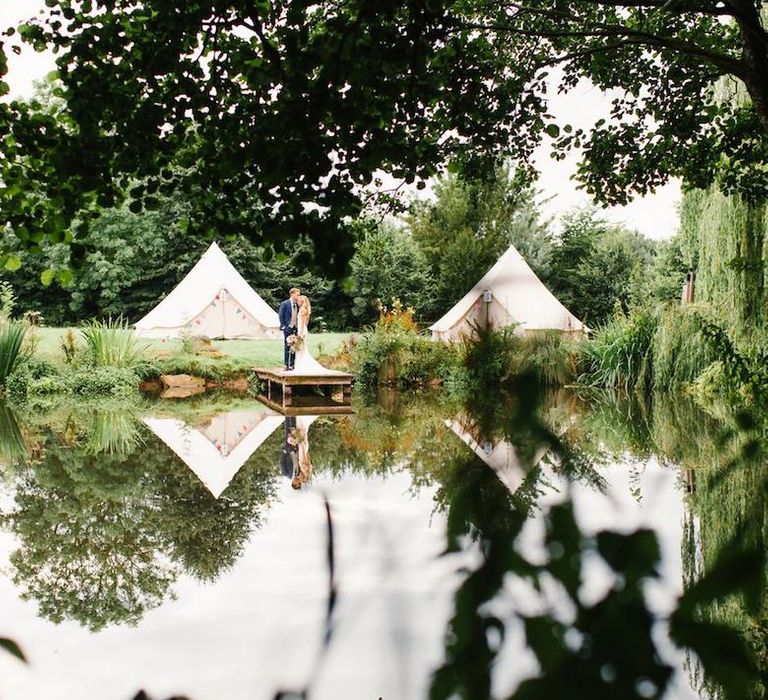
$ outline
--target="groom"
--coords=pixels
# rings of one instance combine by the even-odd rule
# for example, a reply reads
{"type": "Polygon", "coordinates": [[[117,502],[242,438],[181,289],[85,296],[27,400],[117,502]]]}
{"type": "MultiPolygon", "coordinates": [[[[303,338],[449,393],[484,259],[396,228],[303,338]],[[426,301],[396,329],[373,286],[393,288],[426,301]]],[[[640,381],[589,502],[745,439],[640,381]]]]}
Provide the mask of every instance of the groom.
{"type": "Polygon", "coordinates": [[[289,298],[281,303],[279,309],[279,318],[280,328],[284,334],[284,370],[289,371],[294,369],[294,364],[295,354],[292,350],[287,341],[289,336],[296,334],[297,330],[298,306],[298,298],[300,295],[300,290],[294,287],[290,289],[289,298]]]}

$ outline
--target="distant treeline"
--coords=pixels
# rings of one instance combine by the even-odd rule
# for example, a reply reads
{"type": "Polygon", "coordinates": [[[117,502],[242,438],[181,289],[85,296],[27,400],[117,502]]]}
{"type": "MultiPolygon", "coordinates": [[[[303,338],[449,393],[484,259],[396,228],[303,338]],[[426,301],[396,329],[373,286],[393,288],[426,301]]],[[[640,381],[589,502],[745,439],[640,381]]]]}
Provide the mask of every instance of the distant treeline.
{"type": "MultiPolygon", "coordinates": [[[[511,168],[499,168],[492,181],[470,181],[449,173],[436,181],[432,197],[414,200],[400,220],[360,219],[352,224],[356,234],[356,250],[346,280],[332,280],[310,269],[306,262],[311,252],[310,241],[297,241],[287,254],[276,255],[243,237],[219,240],[221,247],[252,286],[275,307],[292,286],[300,286],[312,299],[316,321],[332,331],[361,327],[376,318],[379,306],[397,298],[416,309],[418,319],[426,322],[440,317],[476,282],[512,242],[535,271],[569,309],[591,326],[602,324],[618,309],[627,310],[640,303],[677,297],[686,267],[674,243],[660,243],[605,221],[592,209],[572,212],[555,227],[541,217],[534,188],[521,184],[511,168]]],[[[104,210],[94,224],[81,264],[67,288],[44,286],[39,278],[44,269],[64,269],[69,263],[69,245],[45,243],[40,254],[19,253],[23,264],[18,271],[1,273],[16,291],[19,311],[38,310],[48,325],[71,325],[86,319],[121,315],[134,322],[171,291],[211,243],[187,233],[184,224],[189,205],[179,198],[162,199],[157,210],[132,213],[128,207],[104,210]]],[[[5,246],[13,250],[15,239],[8,235],[5,246]]]]}

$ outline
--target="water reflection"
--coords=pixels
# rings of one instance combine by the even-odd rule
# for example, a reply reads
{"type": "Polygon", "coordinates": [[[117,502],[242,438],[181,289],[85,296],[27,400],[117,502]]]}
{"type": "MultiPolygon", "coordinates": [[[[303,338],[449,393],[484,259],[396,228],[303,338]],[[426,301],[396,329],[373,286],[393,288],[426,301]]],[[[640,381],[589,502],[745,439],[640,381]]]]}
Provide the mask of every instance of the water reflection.
{"type": "Polygon", "coordinates": [[[306,487],[310,484],[312,476],[312,462],[310,457],[309,428],[319,416],[285,416],[284,421],[284,432],[285,436],[284,443],[280,456],[280,468],[282,475],[288,477],[291,481],[291,486],[295,491],[306,487]]]}
{"type": "Polygon", "coordinates": [[[283,422],[281,417],[262,407],[248,411],[239,410],[220,413],[193,424],[171,417],[144,417],[143,422],[195,474],[215,498],[219,498],[238,472],[253,454],[283,422]]]}
{"type": "MultiPolygon", "coordinates": [[[[431,697],[492,697],[501,644],[505,636],[525,637],[541,668],[551,661],[543,638],[557,638],[563,664],[552,668],[552,679],[577,674],[596,697],[606,689],[601,668],[618,663],[629,648],[656,650],[652,619],[640,616],[630,635],[622,626],[604,629],[612,642],[587,662],[571,649],[575,634],[586,636],[609,605],[621,606],[630,601],[638,615],[645,609],[645,580],[660,580],[659,552],[646,535],[612,534],[599,543],[580,532],[566,497],[575,481],[591,494],[606,490],[606,464],[617,465],[624,474],[650,459],[696,473],[696,490],[687,496],[686,530],[679,542],[686,587],[715,568],[719,555],[739,534],[745,543],[765,548],[765,460],[749,447],[763,428],[731,414],[702,411],[685,398],[651,404],[629,397],[559,393],[533,406],[522,392],[472,408],[448,403],[436,396],[408,397],[390,392],[379,402],[360,403],[354,416],[279,417],[255,402],[204,400],[132,410],[62,410],[47,416],[16,416],[7,407],[0,411],[0,448],[6,491],[0,523],[14,538],[8,569],[19,596],[36,602],[41,617],[59,623],[70,619],[93,631],[140,622],[152,610],[168,606],[184,577],[219,584],[258,540],[272,509],[297,497],[290,487],[322,493],[359,478],[383,485],[406,483],[409,493],[389,491],[389,516],[396,522],[405,499],[419,501],[422,521],[444,523],[447,549],[459,556],[452,594],[452,610],[439,663],[432,661],[431,697]],[[604,607],[579,598],[579,591],[591,575],[586,567],[570,567],[574,560],[600,559],[626,587],[610,591],[604,607]],[[520,581],[540,613],[496,609],[512,574],[520,581]],[[553,601],[536,596],[536,584],[547,592],[553,578],[561,582],[560,595],[577,614],[576,621],[546,616],[553,601]],[[538,543],[530,552],[519,548],[533,522],[539,522],[538,543]]],[[[764,669],[767,645],[765,603],[750,608],[738,594],[720,605],[700,605],[697,614],[709,622],[733,625],[748,642],[764,669]]],[[[637,677],[649,678],[658,691],[673,677],[669,657],[660,651],[657,660],[640,654],[622,682],[627,697],[635,697],[637,677]]],[[[715,692],[720,680],[691,656],[688,664],[698,690],[715,692]]],[[[529,693],[567,696],[567,686],[528,683],[529,693]]],[[[335,505],[343,514],[347,503],[338,495],[335,505]]],[[[407,547],[407,534],[394,544],[407,547]]],[[[264,577],[272,564],[263,562],[264,577]]]]}
{"type": "Polygon", "coordinates": [[[541,445],[535,445],[533,458],[528,460],[522,445],[514,444],[506,440],[491,436],[482,436],[477,425],[466,415],[462,415],[452,420],[446,420],[446,424],[498,477],[511,493],[515,493],[520,486],[531,469],[537,466],[547,453],[548,447],[541,445]]]}

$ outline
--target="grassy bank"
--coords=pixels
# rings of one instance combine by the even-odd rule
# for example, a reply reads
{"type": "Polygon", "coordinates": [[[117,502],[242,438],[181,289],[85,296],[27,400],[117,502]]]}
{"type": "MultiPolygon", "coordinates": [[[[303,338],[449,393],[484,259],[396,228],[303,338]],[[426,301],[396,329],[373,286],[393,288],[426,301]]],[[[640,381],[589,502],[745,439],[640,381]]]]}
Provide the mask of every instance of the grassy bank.
{"type": "Polygon", "coordinates": [[[451,344],[433,342],[418,330],[407,309],[389,311],[370,329],[358,337],[352,348],[351,365],[360,385],[370,387],[386,385],[408,388],[426,385],[443,385],[450,392],[468,396],[497,390],[523,373],[532,372],[547,386],[555,387],[573,384],[648,394],[655,391],[683,390],[705,402],[715,398],[734,404],[768,404],[768,343],[758,338],[735,340],[711,309],[703,305],[672,303],[655,308],[637,309],[628,314],[618,313],[589,338],[575,340],[554,331],[522,335],[509,328],[478,332],[473,339],[451,344]]]}
{"type": "Polygon", "coordinates": [[[768,385],[768,345],[758,335],[749,340],[736,341],[730,334],[724,322],[706,305],[687,305],[671,304],[664,307],[637,310],[626,316],[620,315],[595,332],[594,336],[582,344],[580,350],[580,382],[591,386],[636,391],[666,391],[681,386],[704,401],[717,397],[736,403],[760,404],[765,402],[768,385]]]}
{"type": "MultiPolygon", "coordinates": [[[[283,343],[281,339],[267,339],[263,340],[213,340],[213,347],[223,355],[217,359],[239,366],[247,368],[255,366],[275,366],[283,364],[283,343]]],[[[74,333],[78,343],[82,344],[78,328],[48,328],[36,328],[36,333],[39,339],[35,354],[39,358],[54,365],[61,366],[66,364],[64,353],[61,348],[62,340],[69,330],[74,333]]],[[[161,365],[168,360],[172,364],[178,364],[178,359],[185,357],[191,361],[195,355],[183,352],[182,341],[175,339],[169,340],[147,339],[143,341],[148,347],[147,358],[161,365]]],[[[315,357],[322,355],[335,354],[341,346],[344,340],[349,337],[350,333],[319,333],[310,335],[309,342],[310,350],[315,357]]]]}
{"type": "MultiPolygon", "coordinates": [[[[282,366],[283,358],[283,343],[281,339],[267,340],[232,340],[201,343],[193,339],[155,340],[137,339],[132,331],[119,324],[94,324],[83,329],[69,328],[30,328],[25,339],[26,350],[5,382],[4,394],[13,404],[39,400],[54,401],[62,397],[132,399],[138,398],[140,382],[157,380],[163,374],[187,374],[203,378],[215,385],[246,377],[253,366],[282,366]]],[[[309,348],[317,358],[338,353],[348,335],[343,333],[324,333],[310,336],[309,348]]]]}

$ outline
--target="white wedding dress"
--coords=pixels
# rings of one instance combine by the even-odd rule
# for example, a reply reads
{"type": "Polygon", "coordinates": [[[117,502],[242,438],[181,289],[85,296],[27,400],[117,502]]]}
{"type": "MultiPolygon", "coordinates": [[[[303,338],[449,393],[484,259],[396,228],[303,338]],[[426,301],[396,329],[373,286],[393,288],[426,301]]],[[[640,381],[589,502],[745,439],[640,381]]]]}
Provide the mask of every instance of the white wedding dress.
{"type": "Polygon", "coordinates": [[[324,367],[311,355],[308,345],[309,332],[306,320],[299,314],[297,321],[297,334],[303,341],[302,346],[296,353],[294,363],[294,373],[316,375],[333,374],[333,371],[324,367]]]}

